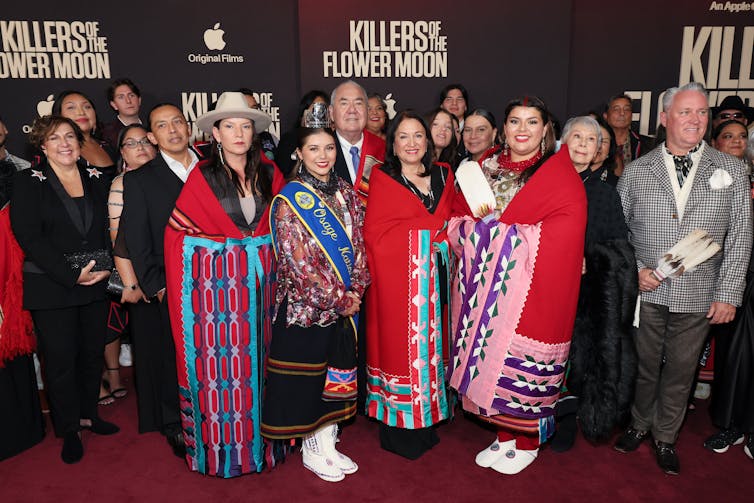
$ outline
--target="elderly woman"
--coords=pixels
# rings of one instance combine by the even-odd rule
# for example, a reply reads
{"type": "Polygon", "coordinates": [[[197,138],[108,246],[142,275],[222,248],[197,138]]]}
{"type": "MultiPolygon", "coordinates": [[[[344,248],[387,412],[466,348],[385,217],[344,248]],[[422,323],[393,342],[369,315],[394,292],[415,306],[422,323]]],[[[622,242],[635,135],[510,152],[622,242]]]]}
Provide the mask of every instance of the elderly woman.
{"type": "Polygon", "coordinates": [[[99,418],[97,411],[97,399],[101,369],[107,311],[105,285],[112,266],[107,230],[107,215],[106,211],[107,183],[96,168],[82,169],[77,164],[85,137],[74,121],[54,115],[36,119],[30,134],[30,141],[44,152],[47,161],[36,169],[28,169],[18,173],[11,202],[11,226],[24,253],[24,307],[32,312],[47,382],[48,395],[56,435],[64,438],[61,456],[65,463],[76,463],[83,457],[82,428],[104,435],[117,433],[118,427],[99,418]]]}
{"type": "Polygon", "coordinates": [[[432,144],[434,145],[432,158],[433,162],[438,162],[450,165],[452,170],[456,169],[459,163],[458,152],[458,140],[455,134],[457,122],[457,118],[443,108],[437,108],[428,115],[426,122],[430,128],[432,144]]]}
{"type": "Polygon", "coordinates": [[[132,265],[127,256],[124,243],[116,246],[120,219],[123,208],[123,176],[127,172],[138,168],[155,157],[156,150],[147,137],[147,130],[141,124],[132,124],[121,128],[116,140],[120,150],[119,173],[113,180],[108,198],[108,210],[110,238],[114,248],[114,261],[120,280],[119,286],[123,286],[121,293],[117,294],[118,300],[111,303],[105,350],[104,355],[105,367],[101,383],[98,405],[108,405],[126,396],[127,391],[121,382],[119,358],[121,348],[120,336],[125,327],[126,319],[125,303],[135,303],[146,299],[139,285],[132,265]]]}
{"type": "Polygon", "coordinates": [[[432,159],[433,146],[429,128],[421,117],[409,109],[396,115],[388,130],[386,162],[373,173],[364,233],[372,282],[367,299],[367,414],[380,421],[380,439],[382,448],[414,460],[440,441],[433,426],[449,416],[445,384],[445,364],[447,360],[448,322],[447,318],[449,257],[445,229],[456,194],[452,172],[447,164],[433,164],[432,159]]]}
{"type": "Polygon", "coordinates": [[[183,432],[189,468],[200,473],[227,478],[260,471],[283,452],[275,452],[260,436],[262,385],[264,374],[264,344],[270,335],[274,266],[269,229],[269,205],[283,184],[283,178],[273,163],[262,154],[256,132],[266,130],[270,123],[270,116],[249,107],[241,92],[224,92],[218,99],[216,107],[198,118],[197,126],[213,137],[212,156],[190,174],[177,201],[165,234],[166,281],[171,323],[176,349],[183,432]]]}
{"type": "Polygon", "coordinates": [[[460,259],[452,306],[455,343],[450,384],[460,393],[463,408],[498,428],[497,439],[476,456],[476,464],[507,474],[517,474],[536,459],[540,444],[551,436],[554,428],[554,410],[565,371],[576,308],[579,280],[582,268],[586,202],[583,186],[573,167],[567,148],[553,156],[554,139],[549,112],[540,98],[528,96],[511,101],[505,109],[503,145],[482,162],[482,173],[490,188],[494,202],[464,194],[471,207],[467,212],[484,218],[463,217],[450,219],[448,232],[451,245],[460,259]]]}
{"type": "Polygon", "coordinates": [[[464,146],[470,160],[478,161],[490,153],[489,151],[495,146],[498,131],[497,130],[495,116],[490,112],[483,109],[476,109],[467,116],[461,129],[464,146]]]}
{"type": "Polygon", "coordinates": [[[590,165],[597,156],[606,157],[600,150],[605,132],[596,120],[588,116],[571,118],[564,126],[561,143],[568,151],[575,169],[583,180],[587,198],[587,222],[585,238],[584,267],[570,352],[567,385],[569,394],[561,399],[558,405],[559,426],[557,434],[553,440],[553,449],[560,452],[570,449],[575,438],[577,417],[585,438],[593,442],[608,440],[616,426],[624,426],[629,417],[636,367],[632,322],[638,289],[633,252],[628,240],[628,234],[619,197],[615,188],[608,181],[609,172],[606,165],[593,171],[590,165]]]}
{"type": "Polygon", "coordinates": [[[263,411],[262,434],[270,439],[287,439],[303,437],[302,454],[304,466],[324,480],[335,482],[359,470],[355,462],[335,449],[338,422],[352,417],[356,411],[356,330],[362,297],[369,282],[362,232],[364,209],[353,188],[333,171],[336,158],[337,140],[326,119],[326,107],[317,104],[308,115],[305,127],[301,129],[296,153],[300,160],[295,177],[273,201],[271,212],[273,241],[278,259],[277,307],[267,368],[268,378],[263,411]]]}

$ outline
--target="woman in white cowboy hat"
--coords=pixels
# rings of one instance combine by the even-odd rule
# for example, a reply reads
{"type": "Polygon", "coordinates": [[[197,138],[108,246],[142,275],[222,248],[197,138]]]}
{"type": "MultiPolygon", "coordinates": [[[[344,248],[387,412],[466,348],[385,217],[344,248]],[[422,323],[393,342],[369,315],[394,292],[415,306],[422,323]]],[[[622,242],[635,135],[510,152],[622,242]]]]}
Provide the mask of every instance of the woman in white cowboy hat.
{"type": "Polygon", "coordinates": [[[261,153],[257,133],[268,128],[271,119],[262,112],[249,108],[241,92],[225,92],[219,98],[215,108],[197,119],[198,128],[213,136],[211,156],[191,173],[178,199],[165,234],[165,260],[171,322],[176,346],[182,420],[189,467],[201,473],[223,477],[231,477],[271,467],[285,453],[283,447],[263,440],[260,434],[261,391],[264,374],[264,341],[269,339],[274,263],[267,216],[272,198],[284,185],[282,173],[261,153]]]}

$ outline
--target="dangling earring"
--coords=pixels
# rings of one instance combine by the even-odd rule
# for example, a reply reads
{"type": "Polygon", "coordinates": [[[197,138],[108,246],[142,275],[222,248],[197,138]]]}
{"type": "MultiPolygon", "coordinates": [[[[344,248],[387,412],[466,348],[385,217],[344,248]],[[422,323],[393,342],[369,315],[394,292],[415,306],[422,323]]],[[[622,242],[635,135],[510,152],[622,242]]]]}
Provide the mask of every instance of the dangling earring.
{"type": "Polygon", "coordinates": [[[541,149],[541,154],[544,155],[545,153],[545,149],[546,145],[545,143],[545,139],[544,136],[541,142],[540,151],[541,149]]]}
{"type": "Polygon", "coordinates": [[[503,156],[507,158],[508,156],[509,158],[509,147],[505,138],[503,138],[503,156]]]}
{"type": "Polygon", "coordinates": [[[217,145],[218,154],[222,165],[225,165],[225,161],[222,152],[222,144],[218,142],[217,145]]]}

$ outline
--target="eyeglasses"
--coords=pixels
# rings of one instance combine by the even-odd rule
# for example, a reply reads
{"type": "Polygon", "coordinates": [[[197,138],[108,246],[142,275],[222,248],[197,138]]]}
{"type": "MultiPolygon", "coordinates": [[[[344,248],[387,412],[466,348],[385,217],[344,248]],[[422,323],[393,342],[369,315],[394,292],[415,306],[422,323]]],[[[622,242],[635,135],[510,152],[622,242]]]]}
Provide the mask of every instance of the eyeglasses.
{"type": "Polygon", "coordinates": [[[718,118],[719,118],[723,120],[736,119],[740,119],[744,118],[744,114],[742,112],[728,113],[730,112],[719,113],[718,118]]]}
{"type": "Polygon", "coordinates": [[[145,137],[139,140],[129,139],[124,141],[120,146],[130,149],[135,149],[141,146],[145,148],[153,146],[147,137],[145,137]]]}

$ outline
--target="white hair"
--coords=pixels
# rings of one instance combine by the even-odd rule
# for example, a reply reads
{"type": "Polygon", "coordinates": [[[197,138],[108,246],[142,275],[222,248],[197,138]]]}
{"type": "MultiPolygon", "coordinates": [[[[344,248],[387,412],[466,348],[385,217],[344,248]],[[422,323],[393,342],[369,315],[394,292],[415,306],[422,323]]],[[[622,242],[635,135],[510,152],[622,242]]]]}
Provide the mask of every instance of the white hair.
{"type": "Polygon", "coordinates": [[[601,145],[602,139],[602,132],[599,124],[592,116],[578,116],[569,119],[563,128],[560,140],[562,143],[566,143],[573,129],[577,126],[583,126],[592,129],[597,136],[597,143],[601,145]]]}
{"type": "Polygon", "coordinates": [[[667,112],[670,108],[676,95],[681,92],[686,91],[695,91],[704,95],[705,99],[708,99],[708,93],[704,86],[697,82],[691,82],[679,87],[674,87],[668,88],[663,96],[662,101],[663,112],[667,112]]]}
{"type": "Polygon", "coordinates": [[[365,104],[368,100],[366,90],[359,84],[353,80],[349,79],[342,82],[332,90],[330,98],[330,104],[333,105],[336,103],[336,98],[338,90],[345,85],[350,84],[354,85],[359,88],[364,98],[365,104]]]}

